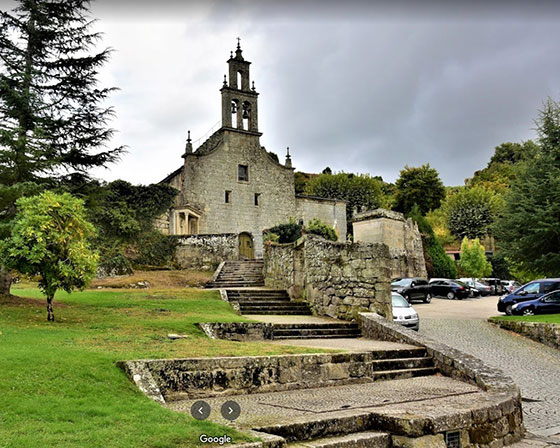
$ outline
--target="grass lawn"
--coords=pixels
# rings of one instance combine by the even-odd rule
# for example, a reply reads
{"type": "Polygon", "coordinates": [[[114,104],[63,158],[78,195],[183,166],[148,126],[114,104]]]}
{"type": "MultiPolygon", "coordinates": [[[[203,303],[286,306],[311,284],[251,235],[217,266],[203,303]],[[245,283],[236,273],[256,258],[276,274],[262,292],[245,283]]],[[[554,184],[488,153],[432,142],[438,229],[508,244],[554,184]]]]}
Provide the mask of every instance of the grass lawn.
{"type": "Polygon", "coordinates": [[[493,317],[492,319],[498,320],[511,321],[523,321],[532,322],[547,323],[551,323],[560,324],[560,314],[547,314],[545,315],[521,316],[503,316],[493,317]]]}
{"type": "Polygon", "coordinates": [[[244,321],[242,317],[233,313],[229,305],[221,300],[217,292],[193,289],[143,290],[89,290],[70,294],[58,293],[54,303],[55,323],[48,323],[46,319],[46,301],[36,288],[15,289],[11,292],[21,298],[0,298],[0,444],[1,448],[98,447],[197,447],[200,433],[218,436],[227,433],[237,442],[248,439],[228,428],[207,422],[200,422],[185,414],[179,414],[166,409],[144,396],[115,365],[116,360],[173,357],[200,357],[317,352],[311,349],[296,348],[260,343],[242,343],[208,339],[194,324],[205,321],[244,321]],[[189,334],[189,339],[172,341],[167,338],[168,333],[189,334]]]}

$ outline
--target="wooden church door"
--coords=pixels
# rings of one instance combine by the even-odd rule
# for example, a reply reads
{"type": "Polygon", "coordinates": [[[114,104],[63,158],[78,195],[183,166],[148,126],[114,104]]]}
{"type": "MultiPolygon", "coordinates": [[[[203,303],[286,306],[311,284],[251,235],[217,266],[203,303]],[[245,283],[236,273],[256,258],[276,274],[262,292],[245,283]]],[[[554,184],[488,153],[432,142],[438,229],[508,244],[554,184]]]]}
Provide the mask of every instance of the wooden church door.
{"type": "Polygon", "coordinates": [[[246,233],[241,233],[239,236],[239,251],[241,259],[254,259],[254,249],[253,240],[250,234],[246,233]]]}

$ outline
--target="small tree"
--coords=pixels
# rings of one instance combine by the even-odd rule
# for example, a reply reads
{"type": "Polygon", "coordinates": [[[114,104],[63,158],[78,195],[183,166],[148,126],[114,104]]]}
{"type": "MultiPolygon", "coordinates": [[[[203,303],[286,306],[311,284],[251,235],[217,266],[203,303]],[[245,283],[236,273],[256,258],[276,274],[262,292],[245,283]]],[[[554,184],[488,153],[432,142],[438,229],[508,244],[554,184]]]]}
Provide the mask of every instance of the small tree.
{"type": "Polygon", "coordinates": [[[6,264],[22,273],[40,276],[39,287],[47,299],[47,321],[54,321],[53,300],[56,290],[61,289],[70,292],[76,288],[81,289],[88,285],[95,274],[98,256],[90,249],[88,240],[94,233],[94,227],[86,220],[83,202],[67,193],[57,194],[47,191],[39,195],[20,199],[16,203],[18,209],[11,237],[1,243],[0,253],[6,264]]]}
{"type": "Polygon", "coordinates": [[[451,234],[460,239],[466,237],[470,239],[480,238],[490,233],[492,224],[503,205],[503,200],[501,196],[491,191],[478,187],[463,188],[457,193],[448,197],[445,202],[444,207],[447,218],[447,224],[451,234]]]}
{"type": "Polygon", "coordinates": [[[491,263],[487,261],[484,248],[477,237],[471,242],[465,237],[462,242],[460,259],[458,263],[461,269],[470,277],[478,278],[487,276],[492,273],[492,267],[491,263]]]}
{"type": "Polygon", "coordinates": [[[423,215],[432,210],[439,208],[442,201],[445,197],[446,192],[437,170],[427,164],[420,167],[411,167],[405,166],[395,184],[395,209],[406,214],[410,212],[415,204],[419,205],[420,210],[423,215]]]}

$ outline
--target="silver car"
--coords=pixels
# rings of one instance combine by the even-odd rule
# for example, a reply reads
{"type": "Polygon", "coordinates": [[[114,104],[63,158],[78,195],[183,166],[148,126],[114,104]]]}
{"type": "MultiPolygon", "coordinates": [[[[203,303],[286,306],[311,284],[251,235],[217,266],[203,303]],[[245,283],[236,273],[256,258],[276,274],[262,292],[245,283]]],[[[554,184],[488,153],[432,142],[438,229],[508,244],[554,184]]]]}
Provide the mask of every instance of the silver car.
{"type": "Polygon", "coordinates": [[[395,323],[399,324],[417,331],[419,330],[419,317],[415,310],[410,304],[404,297],[397,293],[393,292],[392,297],[393,319],[395,323]]]}

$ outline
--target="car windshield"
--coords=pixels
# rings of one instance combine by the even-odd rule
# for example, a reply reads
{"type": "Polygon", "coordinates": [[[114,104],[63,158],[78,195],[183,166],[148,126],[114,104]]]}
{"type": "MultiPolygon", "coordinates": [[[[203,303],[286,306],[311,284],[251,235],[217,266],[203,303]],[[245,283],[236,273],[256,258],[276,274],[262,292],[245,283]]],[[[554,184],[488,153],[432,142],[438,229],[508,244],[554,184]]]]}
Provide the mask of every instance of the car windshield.
{"type": "Polygon", "coordinates": [[[412,281],[411,279],[402,279],[400,280],[392,283],[392,286],[409,286],[412,281]]]}
{"type": "Polygon", "coordinates": [[[395,308],[406,308],[410,307],[410,305],[404,298],[399,295],[393,294],[392,297],[392,306],[395,308]]]}

